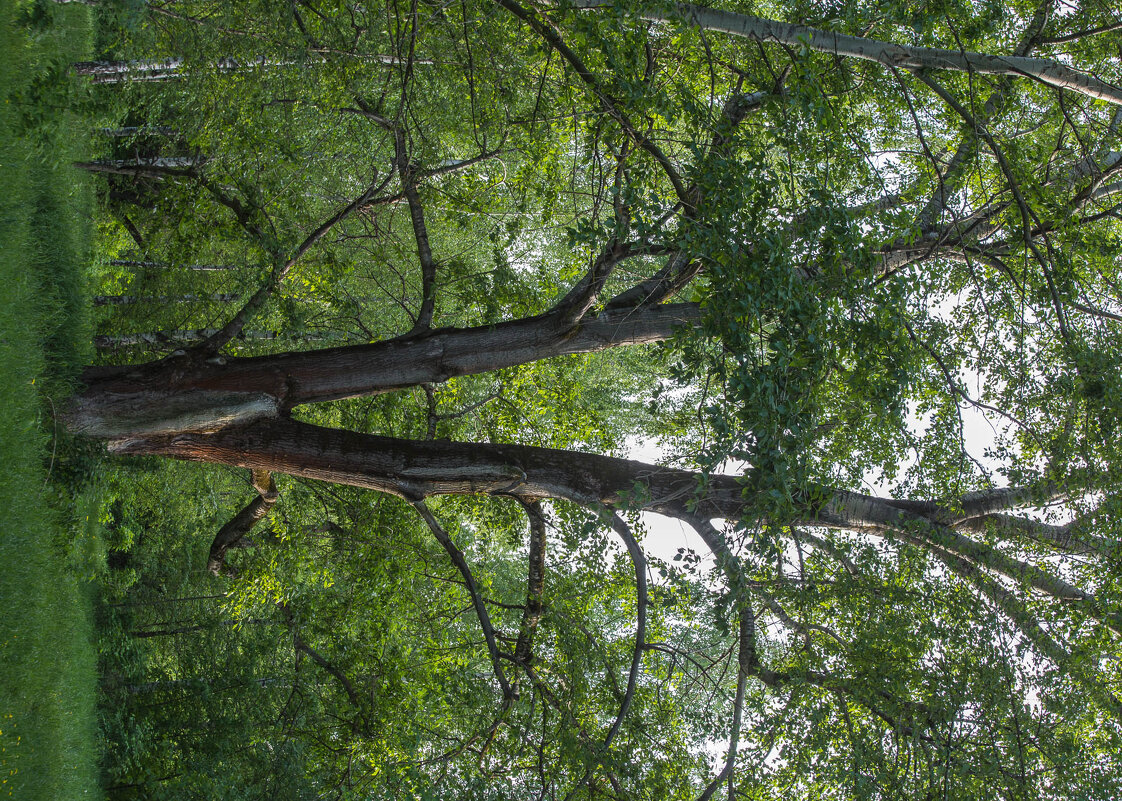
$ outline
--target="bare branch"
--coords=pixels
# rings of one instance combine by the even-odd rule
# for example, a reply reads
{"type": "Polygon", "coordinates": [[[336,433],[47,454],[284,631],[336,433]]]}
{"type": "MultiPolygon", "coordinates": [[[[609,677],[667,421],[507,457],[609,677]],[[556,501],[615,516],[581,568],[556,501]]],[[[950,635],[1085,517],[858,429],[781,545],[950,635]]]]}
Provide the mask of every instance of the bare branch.
{"type": "Polygon", "coordinates": [[[727,782],[729,801],[734,800],[734,772],[738,749],[747,679],[758,666],[755,661],[754,624],[754,616],[751,608],[746,599],[742,603],[738,617],[739,625],[738,671],[736,691],[733,706],[733,714],[728,749],[724,765],[720,772],[706,787],[697,801],[708,801],[723,783],[727,782]]]}
{"type": "Polygon", "coordinates": [[[598,79],[587,67],[580,58],[565,42],[550,21],[523,7],[513,0],[494,0],[501,6],[529,25],[537,34],[548,42],[570,65],[581,79],[591,90],[607,113],[618,122],[628,136],[641,148],[649,153],[660,166],[673,187],[680,201],[689,209],[692,205],[692,199],[681,177],[664,152],[635,126],[623,111],[619,103],[606,92],[598,79]]]}
{"type": "Polygon", "coordinates": [[[435,302],[436,276],[436,264],[433,258],[422,205],[416,189],[414,168],[410,161],[406,146],[404,133],[399,126],[393,126],[396,167],[409,208],[411,221],[417,245],[418,258],[422,273],[422,304],[414,323],[407,336],[415,335],[428,330],[431,326],[435,302]]]}
{"type": "Polygon", "coordinates": [[[851,576],[858,577],[864,575],[853,561],[847,556],[843,550],[825,539],[803,529],[793,529],[794,539],[810,544],[815,548],[828,554],[840,563],[851,576]]]}
{"type": "MultiPolygon", "coordinates": [[[[659,304],[674,296],[686,286],[702,269],[702,261],[682,251],[670,253],[666,264],[651,277],[616,295],[606,305],[606,309],[615,309],[659,304]]],[[[786,72],[777,80],[773,92],[734,93],[723,106],[721,119],[712,137],[706,159],[727,153],[732,132],[751,113],[760,109],[764,100],[770,95],[780,93],[786,77],[786,72]]],[[[693,202],[685,207],[685,215],[689,218],[695,217],[698,208],[703,207],[705,196],[702,186],[694,182],[686,189],[693,202]]]]}
{"type": "Polygon", "coordinates": [[[316,650],[301,637],[295,618],[287,602],[279,604],[292,632],[295,649],[299,652],[306,654],[319,666],[331,675],[339,683],[364,724],[364,728],[369,732],[373,732],[373,727],[367,711],[366,705],[351,681],[341,670],[316,650]]]}
{"type": "Polygon", "coordinates": [[[494,630],[485,604],[464,556],[433,515],[422,499],[413,500],[413,505],[438,541],[445,550],[461,574],[470,595],[486,641],[492,664],[493,670],[502,690],[504,700],[512,698],[514,694],[503,669],[494,630]]]}
{"type": "Polygon", "coordinates": [[[763,600],[764,606],[772,612],[784,625],[793,630],[805,634],[811,631],[816,631],[826,635],[831,638],[844,649],[848,650],[851,644],[827,626],[798,620],[788,613],[773,595],[767,592],[760,587],[755,587],[754,591],[763,600]]]}
{"type": "Polygon", "coordinates": [[[609,517],[611,526],[624,542],[633,563],[636,585],[636,597],[637,603],[635,640],[625,693],[615,720],[597,750],[597,754],[586,770],[583,777],[566,796],[566,801],[572,798],[579,789],[585,785],[603,760],[611,744],[621,727],[634,698],[645,644],[648,598],[646,570],[647,566],[645,555],[630,529],[620,515],[609,509],[604,511],[609,517]]]}
{"type": "MultiPolygon", "coordinates": [[[[388,183],[390,176],[379,184],[375,175],[375,181],[360,195],[340,209],[309,234],[305,238],[288,259],[276,266],[267,280],[229,321],[214,335],[196,347],[201,351],[215,352],[237,336],[248,322],[264,304],[304,254],[335,226],[358,209],[367,205],[388,183]]],[[[268,241],[258,229],[258,240],[267,245],[268,241]]]]}
{"type": "Polygon", "coordinates": [[[564,328],[569,328],[584,316],[595,302],[601,290],[617,264],[624,259],[635,254],[631,247],[613,240],[603,248],[587,272],[553,308],[550,313],[554,323],[564,328]]]}

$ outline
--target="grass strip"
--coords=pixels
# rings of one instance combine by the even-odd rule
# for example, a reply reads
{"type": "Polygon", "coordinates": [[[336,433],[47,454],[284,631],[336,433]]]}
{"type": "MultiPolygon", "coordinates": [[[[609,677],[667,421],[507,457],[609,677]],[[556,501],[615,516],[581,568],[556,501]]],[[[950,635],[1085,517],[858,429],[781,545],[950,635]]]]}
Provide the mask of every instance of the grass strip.
{"type": "Polygon", "coordinates": [[[91,491],[64,483],[49,408],[61,398],[83,357],[89,330],[83,320],[82,288],[88,249],[90,194],[69,165],[81,148],[74,119],[66,104],[65,66],[87,53],[90,36],[89,9],[81,5],[29,4],[0,0],[0,249],[0,565],[0,765],[0,797],[32,801],[101,797],[97,767],[96,680],[88,578],[98,567],[96,511],[90,524],[80,519],[98,507],[91,491]]]}

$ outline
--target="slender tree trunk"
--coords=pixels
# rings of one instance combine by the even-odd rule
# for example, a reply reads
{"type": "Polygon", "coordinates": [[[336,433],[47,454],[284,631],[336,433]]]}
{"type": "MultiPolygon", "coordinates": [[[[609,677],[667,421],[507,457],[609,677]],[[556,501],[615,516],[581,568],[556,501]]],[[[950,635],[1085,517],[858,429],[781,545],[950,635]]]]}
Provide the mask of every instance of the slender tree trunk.
{"type": "MultiPolygon", "coordinates": [[[[76,75],[90,78],[94,84],[113,84],[131,81],[151,82],[177,79],[184,75],[185,60],[180,57],[160,60],[107,61],[79,62],[72,65],[72,70],[76,75]]],[[[295,62],[263,59],[240,61],[234,59],[219,59],[210,65],[216,72],[228,72],[262,66],[278,66],[289,65],[295,62]]]]}
{"type": "Polygon", "coordinates": [[[207,272],[236,270],[242,268],[236,265],[219,265],[199,264],[179,265],[166,262],[149,261],[126,259],[114,259],[109,262],[113,266],[127,267],[137,269],[182,269],[207,272]]]}
{"type": "MultiPolygon", "coordinates": [[[[203,341],[218,329],[183,329],[179,330],[160,331],[110,335],[98,335],[93,338],[95,348],[103,350],[116,349],[141,345],[154,346],[185,345],[195,342],[203,341]]],[[[278,338],[279,333],[270,331],[246,331],[238,339],[258,341],[266,341],[278,338]]],[[[316,336],[304,337],[312,341],[317,340],[316,336]]]]}
{"type": "MultiPolygon", "coordinates": [[[[123,689],[131,695],[147,694],[164,691],[193,689],[201,685],[212,686],[227,679],[200,678],[155,681],[136,684],[124,685],[123,689]]],[[[291,684],[292,677],[265,677],[247,680],[244,684],[253,684],[262,687],[291,684]]]]}
{"type": "Polygon", "coordinates": [[[90,172],[107,174],[161,178],[168,175],[179,175],[190,174],[206,160],[199,156],[162,156],[130,159],[111,159],[88,162],[75,162],[76,167],[90,172]]]}
{"type": "Polygon", "coordinates": [[[134,305],[144,303],[156,303],[165,304],[203,302],[231,302],[238,299],[239,295],[232,293],[217,293],[205,295],[188,293],[179,295],[151,296],[125,295],[95,295],[92,301],[94,306],[111,306],[134,305]]]}
{"type": "MultiPolygon", "coordinates": [[[[114,84],[126,82],[157,82],[177,79],[186,76],[189,65],[182,57],[159,60],[103,61],[77,62],[71,66],[75,75],[89,78],[94,84],[114,84]]],[[[260,58],[245,60],[225,58],[202,65],[204,71],[223,72],[247,71],[255,68],[292,66],[305,63],[291,59],[270,59],[260,58]]],[[[399,57],[384,55],[363,55],[353,57],[362,61],[386,64],[400,64],[399,57]]],[[[411,64],[432,64],[430,60],[414,59],[411,64]]]]}
{"type": "MultiPolygon", "coordinates": [[[[204,341],[219,330],[212,328],[182,329],[124,334],[98,335],[93,338],[95,349],[108,350],[142,345],[155,347],[184,346],[204,341]]],[[[251,330],[240,332],[234,341],[245,341],[262,342],[275,340],[284,336],[290,341],[308,342],[339,342],[348,339],[344,332],[303,332],[287,335],[274,331],[251,330]]]]}
{"type": "Polygon", "coordinates": [[[178,135],[178,131],[174,128],[166,126],[149,126],[126,126],[114,128],[105,128],[97,129],[99,133],[112,138],[122,138],[140,135],[149,135],[174,136],[178,135]]]}
{"type": "Polygon", "coordinates": [[[137,629],[129,632],[129,636],[139,639],[161,637],[173,637],[182,634],[210,631],[222,627],[232,628],[236,626],[251,625],[283,625],[282,621],[252,618],[243,620],[237,619],[198,624],[190,624],[176,627],[137,629]]]}

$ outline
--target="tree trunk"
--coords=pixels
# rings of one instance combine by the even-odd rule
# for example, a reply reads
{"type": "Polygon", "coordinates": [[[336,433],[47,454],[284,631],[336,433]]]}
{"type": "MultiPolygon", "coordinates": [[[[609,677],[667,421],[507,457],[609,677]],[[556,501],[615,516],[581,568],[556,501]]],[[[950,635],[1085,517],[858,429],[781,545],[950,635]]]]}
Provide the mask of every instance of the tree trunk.
{"type": "Polygon", "coordinates": [[[128,259],[114,259],[109,262],[113,266],[120,266],[141,269],[183,269],[195,271],[227,271],[241,269],[238,265],[197,264],[179,265],[166,262],[148,261],[128,259]]]}
{"type": "Polygon", "coordinates": [[[204,357],[194,352],[140,366],[87,368],[82,378],[86,387],[63,416],[71,430],[109,441],[195,431],[215,431],[223,427],[277,417],[299,404],[373,395],[423,384],[442,382],[452,377],[486,372],[551,357],[665,340],[680,326],[695,324],[700,315],[696,304],[675,304],[656,307],[610,311],[570,327],[558,327],[549,315],[486,326],[462,329],[439,329],[412,337],[403,337],[372,344],[245,358],[204,357]]]}
{"type": "MultiPolygon", "coordinates": [[[[685,21],[704,30],[722,32],[760,42],[774,42],[794,48],[805,47],[811,50],[846,57],[872,61],[903,70],[942,69],[986,74],[1030,77],[1042,83],[1116,104],[1122,104],[1122,89],[1054,60],[1010,55],[996,55],[965,51],[895,44],[742,14],[685,3],[665,8],[654,6],[640,10],[642,18],[654,21],[685,21]]],[[[576,0],[576,8],[597,8],[610,6],[603,0],[576,0]]]]}
{"type": "MultiPolygon", "coordinates": [[[[601,455],[528,446],[398,439],[320,427],[284,418],[230,427],[211,434],[189,433],[119,441],[110,448],[119,454],[156,455],[275,472],[380,491],[416,503],[430,496],[449,494],[506,495],[530,503],[546,498],[563,499],[594,508],[630,508],[651,511],[693,523],[699,519],[743,519],[753,516],[753,501],[737,477],[702,474],[601,455]]],[[[891,500],[823,487],[809,488],[804,507],[792,524],[830,527],[895,537],[931,553],[1006,576],[1058,600],[1083,604],[1089,614],[1122,634],[1122,616],[1105,612],[1094,596],[1032,564],[1025,563],[982,541],[974,541],[940,522],[949,510],[933,503],[925,515],[908,510],[915,502],[891,500]]],[[[994,502],[1009,503],[1015,494],[996,490],[994,502]]]]}
{"type": "Polygon", "coordinates": [[[158,303],[162,304],[208,302],[231,302],[238,299],[239,295],[232,293],[218,293],[203,295],[192,293],[177,295],[153,296],[125,295],[94,295],[92,301],[94,306],[113,306],[132,305],[146,303],[158,303]]]}
{"type": "Polygon", "coordinates": [[[518,445],[403,440],[322,427],[283,418],[230,427],[214,433],[185,433],[120,441],[110,447],[118,454],[155,455],[263,470],[375,490],[414,501],[439,494],[483,494],[515,496],[531,502],[540,498],[563,498],[586,504],[629,505],[680,518],[702,517],[736,519],[746,507],[741,484],[732,476],[710,476],[706,479],[696,473],[595,454],[518,445]]]}
{"type": "MultiPolygon", "coordinates": [[[[122,348],[141,345],[154,346],[183,345],[203,341],[215,333],[218,329],[180,329],[164,331],[141,332],[128,334],[98,335],[93,338],[94,347],[101,350],[122,348]]],[[[239,340],[264,341],[276,339],[281,335],[274,331],[244,331],[238,336],[239,340]]],[[[306,335],[300,337],[306,341],[313,341],[328,338],[322,335],[306,335]]]]}
{"type": "Polygon", "coordinates": [[[166,174],[182,174],[189,173],[204,163],[205,159],[198,156],[159,156],[128,159],[111,159],[88,162],[75,162],[76,167],[91,172],[132,176],[139,175],[162,176],[166,174]]]}
{"type": "MultiPolygon", "coordinates": [[[[114,84],[133,81],[147,82],[173,80],[185,76],[185,67],[191,66],[182,57],[162,60],[149,60],[78,62],[72,65],[72,70],[76,75],[89,78],[94,84],[114,84]]],[[[245,60],[228,58],[217,60],[200,66],[209,71],[220,72],[234,72],[259,68],[293,66],[303,63],[292,59],[270,59],[260,58],[245,60]]],[[[399,57],[384,55],[364,55],[353,57],[362,61],[386,64],[401,64],[399,57]]],[[[411,64],[432,64],[430,59],[412,59],[411,64]]]]}
{"type": "MultiPolygon", "coordinates": [[[[187,64],[181,57],[162,60],[151,60],[79,62],[72,65],[72,70],[76,75],[90,78],[94,84],[113,84],[131,81],[151,82],[177,79],[183,76],[183,69],[187,64]]],[[[257,67],[290,65],[296,62],[288,60],[257,59],[248,61],[239,61],[235,59],[219,59],[209,65],[217,72],[229,72],[257,67]]]]}

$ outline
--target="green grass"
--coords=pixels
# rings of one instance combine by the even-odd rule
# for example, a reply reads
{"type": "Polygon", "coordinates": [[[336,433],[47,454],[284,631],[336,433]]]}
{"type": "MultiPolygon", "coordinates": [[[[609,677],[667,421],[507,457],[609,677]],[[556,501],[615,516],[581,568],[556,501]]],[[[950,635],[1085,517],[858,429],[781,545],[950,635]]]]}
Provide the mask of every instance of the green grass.
{"type": "Polygon", "coordinates": [[[100,798],[96,718],[96,656],[93,645],[89,578],[104,562],[97,525],[98,500],[74,447],[58,441],[50,412],[71,386],[89,341],[82,300],[89,239],[90,191],[69,165],[81,152],[83,125],[69,110],[65,65],[88,53],[91,32],[90,9],[78,4],[0,2],[0,247],[0,566],[0,800],[100,798]]]}

